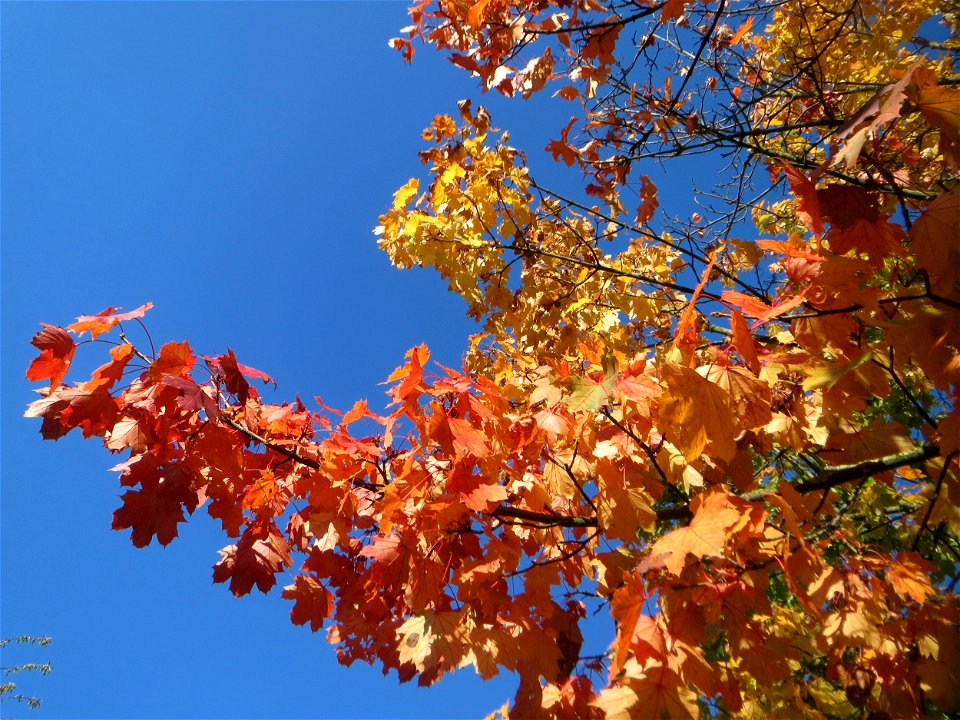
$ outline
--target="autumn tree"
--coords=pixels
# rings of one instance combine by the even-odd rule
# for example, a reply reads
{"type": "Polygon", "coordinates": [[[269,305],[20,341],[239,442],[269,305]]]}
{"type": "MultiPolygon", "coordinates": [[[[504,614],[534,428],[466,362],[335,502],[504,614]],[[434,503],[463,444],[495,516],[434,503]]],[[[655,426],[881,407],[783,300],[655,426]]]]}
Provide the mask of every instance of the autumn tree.
{"type": "Polygon", "coordinates": [[[411,61],[417,42],[431,45],[477,79],[481,90],[568,104],[572,117],[546,149],[570,174],[571,188],[545,188],[483,107],[465,100],[424,131],[423,174],[398,189],[376,232],[397,267],[435,267],[481,325],[459,370],[431,363],[427,347],[414,347],[390,378],[386,415],[361,400],[345,412],[263,400],[257,383],[271,378],[240,363],[232,352],[199,358],[185,341],[148,352],[122,332],[150,308],[83,316],[67,327],[43,326],[28,378],[48,384],[27,412],[51,440],[75,429],[125,457],[117,467],[125,494],[112,522],[139,546],[172,542],[186,517],[204,506],[231,539],[212,573],[236,595],[271,590],[281,575],[293,622],[324,630],[345,665],[362,659],[425,685],[468,665],[485,678],[507,670],[520,678],[510,716],[907,718],[960,712],[958,399],[960,330],[960,125],[955,4],[926,0],[478,0],[446,0],[412,5],[412,24],[390,43],[411,61]],[[581,658],[582,619],[597,610],[611,614],[617,628],[604,657],[581,658]],[[109,358],[86,381],[63,383],[79,346],[109,348],[109,358]],[[685,199],[660,197],[663,173],[692,171],[697,185],[685,199]]]}

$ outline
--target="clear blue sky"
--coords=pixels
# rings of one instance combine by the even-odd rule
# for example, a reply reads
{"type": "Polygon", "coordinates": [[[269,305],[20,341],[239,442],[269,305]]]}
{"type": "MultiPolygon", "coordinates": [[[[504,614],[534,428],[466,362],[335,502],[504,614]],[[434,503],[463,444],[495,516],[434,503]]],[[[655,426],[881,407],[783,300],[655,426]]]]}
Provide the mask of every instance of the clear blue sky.
{"type": "MultiPolygon", "coordinates": [[[[237,600],[211,580],[211,568],[227,540],[201,511],[169,548],[134,549],[127,534],[109,530],[121,489],[109,468],[121,459],[78,437],[41,442],[37,422],[20,417],[34,395],[23,374],[34,352],[28,343],[40,320],[61,325],[114,304],[129,309],[152,300],[147,323],[156,342],[187,339],[205,355],[233,347],[241,361],[267,371],[279,380],[281,398],[322,396],[332,406],[347,407],[360,396],[379,403],[384,380],[410,346],[426,341],[437,359],[456,366],[469,330],[461,304],[431,272],[396,272],[377,248],[371,231],[394,190],[421,170],[419,133],[437,112],[455,112],[457,98],[478,95],[473,80],[424,48],[409,67],[385,44],[407,21],[404,2],[205,3],[155,2],[2,2],[2,17],[2,545],[0,637],[25,633],[54,636],[51,648],[5,654],[3,663],[51,659],[55,673],[45,678],[20,676],[23,691],[44,697],[40,711],[6,707],[2,714],[41,718],[338,717],[481,717],[513,694],[512,679],[483,683],[464,671],[427,690],[403,684],[366,666],[340,667],[324,637],[292,625],[278,591],[237,600]]],[[[497,124],[507,128],[546,178],[552,164],[541,149],[571,109],[487,98],[497,124]]]]}

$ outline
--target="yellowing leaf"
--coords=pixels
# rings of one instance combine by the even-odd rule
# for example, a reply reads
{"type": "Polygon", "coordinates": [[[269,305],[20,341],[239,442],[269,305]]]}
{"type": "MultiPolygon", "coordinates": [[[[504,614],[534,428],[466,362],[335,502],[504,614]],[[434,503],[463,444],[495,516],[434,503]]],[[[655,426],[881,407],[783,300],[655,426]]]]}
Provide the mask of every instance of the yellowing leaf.
{"type": "Polygon", "coordinates": [[[463,646],[459,629],[461,614],[457,612],[439,612],[426,611],[408,618],[398,630],[398,649],[401,663],[411,663],[420,674],[432,670],[441,675],[443,671],[457,667],[463,655],[463,646]]]}
{"type": "Polygon", "coordinates": [[[844,365],[822,365],[816,368],[803,382],[803,390],[810,390],[824,388],[828,389],[837,383],[843,376],[859,367],[870,360],[873,354],[871,350],[867,350],[858,359],[851,363],[844,365]]]}
{"type": "Polygon", "coordinates": [[[739,431],[731,410],[732,402],[730,395],[715,383],[706,379],[695,371],[672,363],[665,363],[661,370],[661,376],[669,387],[661,398],[658,426],[683,453],[688,462],[700,457],[709,443],[711,455],[726,461],[732,460],[736,452],[735,438],[739,431]]]}
{"type": "Polygon", "coordinates": [[[572,412],[589,411],[598,411],[615,388],[616,376],[611,374],[600,381],[587,377],[571,377],[571,392],[565,401],[566,408],[572,412]]]}
{"type": "Polygon", "coordinates": [[[717,384],[721,388],[727,391],[732,401],[732,408],[740,426],[747,429],[763,427],[771,420],[771,393],[769,385],[741,367],[713,365],[699,368],[698,373],[717,384]]]}
{"type": "Polygon", "coordinates": [[[625,720],[629,718],[640,718],[652,720],[681,720],[698,718],[700,714],[696,694],[685,687],[676,672],[664,664],[652,663],[642,668],[632,660],[625,666],[625,677],[621,679],[620,685],[603,689],[593,704],[603,710],[607,720],[625,720]]]}
{"type": "Polygon", "coordinates": [[[406,207],[410,200],[417,194],[419,187],[419,181],[415,178],[408,179],[408,182],[394,193],[393,210],[400,210],[406,207]]]}
{"type": "Polygon", "coordinates": [[[823,634],[828,638],[836,635],[843,639],[847,644],[877,648],[882,644],[882,636],[877,626],[861,612],[853,609],[833,613],[824,621],[823,634]]]}

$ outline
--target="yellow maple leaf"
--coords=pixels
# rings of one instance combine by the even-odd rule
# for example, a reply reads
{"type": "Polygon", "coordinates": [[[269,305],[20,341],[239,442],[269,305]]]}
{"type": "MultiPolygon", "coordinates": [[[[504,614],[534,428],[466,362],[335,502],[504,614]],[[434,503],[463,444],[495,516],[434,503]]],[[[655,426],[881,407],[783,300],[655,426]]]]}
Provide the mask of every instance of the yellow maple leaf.
{"type": "Polygon", "coordinates": [[[706,379],[696,372],[673,363],[666,363],[661,369],[661,376],[668,388],[661,398],[660,421],[661,428],[681,451],[688,462],[700,457],[709,443],[709,454],[726,461],[732,460],[736,452],[736,437],[739,431],[731,408],[733,404],[729,393],[716,383],[706,379]]]}
{"type": "Polygon", "coordinates": [[[445,671],[457,667],[463,658],[464,650],[460,630],[461,612],[439,612],[425,611],[407,619],[398,630],[399,657],[401,663],[411,663],[420,674],[431,670],[437,673],[437,677],[445,671]]]}

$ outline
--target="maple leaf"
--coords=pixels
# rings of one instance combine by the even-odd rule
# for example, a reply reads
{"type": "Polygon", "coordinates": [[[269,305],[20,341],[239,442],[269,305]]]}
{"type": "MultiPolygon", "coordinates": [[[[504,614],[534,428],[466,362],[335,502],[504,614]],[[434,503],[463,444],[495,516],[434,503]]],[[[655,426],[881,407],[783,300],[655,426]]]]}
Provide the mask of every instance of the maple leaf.
{"type": "Polygon", "coordinates": [[[446,417],[445,421],[452,437],[454,450],[459,458],[467,455],[471,455],[477,458],[486,458],[489,454],[489,450],[483,434],[468,421],[460,418],[446,417]]]}
{"type": "Polygon", "coordinates": [[[723,556],[727,538],[727,532],[741,517],[742,511],[732,504],[730,497],[721,492],[710,492],[695,499],[696,508],[691,523],[687,526],[671,531],[658,540],[652,547],[650,553],[651,558],[662,558],[666,569],[674,575],[679,575],[687,563],[688,554],[698,558],[723,556]]]}
{"type": "Polygon", "coordinates": [[[462,618],[460,612],[436,612],[426,611],[408,618],[400,627],[397,632],[399,654],[401,663],[411,663],[419,673],[428,673],[437,678],[445,671],[456,667],[461,661],[464,651],[461,635],[460,625],[462,618]]]}
{"type": "Polygon", "coordinates": [[[274,473],[270,470],[262,470],[259,477],[248,488],[242,502],[242,508],[257,512],[272,501],[277,494],[279,489],[274,473]]]}
{"type": "Polygon", "coordinates": [[[595,699],[592,685],[587,677],[576,675],[568,678],[559,684],[551,683],[543,690],[542,707],[553,717],[591,717],[590,703],[595,699]]]}
{"type": "Polygon", "coordinates": [[[137,547],[147,547],[155,535],[160,545],[167,545],[177,536],[179,523],[185,521],[184,509],[192,513],[199,504],[198,493],[193,489],[191,476],[178,466],[170,466],[153,475],[143,475],[141,489],[126,492],[122,497],[123,504],[114,514],[112,527],[116,530],[131,528],[131,541],[137,547]]]}
{"type": "Polygon", "coordinates": [[[615,386],[616,377],[607,378],[599,381],[589,377],[573,377],[570,384],[571,392],[565,400],[565,406],[570,412],[589,411],[598,411],[606,399],[612,392],[615,386]]]}
{"type": "Polygon", "coordinates": [[[247,383],[246,376],[267,383],[274,383],[273,378],[259,370],[239,363],[233,351],[228,349],[227,353],[216,357],[203,357],[209,367],[218,371],[228,392],[236,396],[241,404],[246,403],[247,399],[252,396],[256,399],[258,395],[254,389],[247,383]]]}
{"type": "Polygon", "coordinates": [[[87,438],[103,434],[114,427],[118,420],[120,403],[102,386],[90,391],[77,388],[69,388],[61,386],[44,398],[31,403],[24,415],[26,417],[41,417],[45,420],[40,432],[44,438],[55,439],[78,427],[87,438]]]}
{"type": "Polygon", "coordinates": [[[690,0],[667,0],[662,4],[660,21],[664,23],[680,17],[684,13],[687,4],[690,0]]]}
{"type": "Polygon", "coordinates": [[[371,543],[365,546],[360,550],[359,555],[363,557],[371,557],[378,563],[382,565],[390,565],[397,561],[400,557],[403,550],[400,537],[395,535],[376,536],[371,543]]]}
{"type": "Polygon", "coordinates": [[[177,377],[181,377],[187,374],[194,366],[195,358],[187,342],[178,343],[172,342],[161,347],[159,355],[149,368],[148,373],[152,379],[158,380],[167,375],[177,377]]]}
{"type": "Polygon", "coordinates": [[[466,19],[468,25],[474,28],[479,28],[481,24],[486,8],[490,1],[491,0],[479,0],[470,6],[466,19]]]}
{"type": "Polygon", "coordinates": [[[827,637],[840,636],[845,644],[861,647],[879,648],[882,641],[882,635],[876,623],[859,609],[853,606],[853,608],[833,613],[827,617],[823,627],[823,634],[827,637]]]}
{"type": "Polygon", "coordinates": [[[277,527],[271,522],[260,522],[247,528],[237,544],[228,546],[219,551],[221,558],[214,567],[213,581],[217,583],[228,582],[232,593],[238,597],[249,593],[255,584],[261,592],[266,593],[276,584],[276,574],[291,565],[291,548],[277,527]]]}
{"type": "Polygon", "coordinates": [[[423,368],[429,358],[429,351],[426,345],[422,344],[406,352],[407,363],[395,369],[387,379],[387,382],[401,381],[390,390],[390,394],[394,402],[401,403],[414,399],[423,389],[423,368]]]}
{"type": "Polygon", "coordinates": [[[693,718],[700,717],[696,694],[684,687],[677,673],[664,664],[652,663],[642,668],[632,662],[628,664],[626,677],[616,686],[603,689],[593,704],[602,710],[608,720],[624,720],[641,717],[659,720],[693,718]]]}
{"type": "Polygon", "coordinates": [[[854,166],[869,135],[882,125],[900,116],[901,107],[907,98],[905,91],[913,79],[914,72],[920,67],[920,61],[917,62],[907,70],[899,80],[883,87],[838,129],[832,138],[835,144],[842,144],[837,154],[837,158],[842,159],[848,168],[854,166]]]}
{"type": "Polygon", "coordinates": [[[126,343],[115,347],[110,351],[111,361],[97,368],[92,375],[90,380],[82,385],[85,391],[92,391],[101,387],[108,391],[122,377],[127,365],[134,355],[134,349],[132,345],[126,343]]]}
{"type": "Polygon", "coordinates": [[[89,331],[94,339],[107,332],[121,322],[141,318],[153,307],[153,303],[148,302],[134,310],[124,313],[116,313],[119,308],[109,307],[95,315],[80,316],[75,323],[67,327],[72,333],[79,334],[89,331]]]}
{"type": "Polygon", "coordinates": [[[792,191],[797,198],[797,215],[807,228],[817,236],[822,236],[825,230],[821,216],[819,200],[815,186],[805,175],[796,168],[784,161],[782,164],[782,168],[787,178],[792,191]]]}
{"type": "Polygon", "coordinates": [[[932,287],[939,292],[948,292],[960,279],[960,250],[956,241],[957,219],[960,215],[960,190],[954,189],[937,197],[926,209],[913,225],[909,233],[913,248],[916,253],[918,264],[926,270],[930,278],[932,287]]]}
{"type": "Polygon", "coordinates": [[[641,203],[637,211],[635,219],[635,224],[639,226],[649,222],[653,217],[659,205],[656,186],[647,175],[642,175],[640,179],[641,183],[640,197],[641,203]]]}
{"type": "Polygon", "coordinates": [[[176,389],[178,393],[176,403],[183,412],[195,412],[204,411],[209,419],[217,417],[219,410],[213,391],[209,386],[199,385],[190,377],[180,377],[172,375],[164,375],[160,381],[164,386],[176,389]]]}
{"type": "Polygon", "coordinates": [[[388,46],[399,51],[407,63],[411,63],[415,53],[415,49],[412,43],[408,40],[404,38],[393,38],[388,41],[388,46]]]}
{"type": "Polygon", "coordinates": [[[757,353],[757,344],[740,310],[734,309],[731,313],[731,327],[733,344],[752,372],[758,374],[761,369],[760,359],[757,353]]]}
{"type": "Polygon", "coordinates": [[[311,576],[303,575],[296,575],[294,584],[284,587],[282,594],[283,598],[293,600],[294,605],[290,612],[291,620],[294,624],[301,625],[309,623],[312,631],[316,632],[322,628],[324,621],[331,616],[333,603],[332,593],[317,580],[311,576]]]}
{"type": "Polygon", "coordinates": [[[565,435],[569,432],[571,426],[569,421],[557,406],[544,408],[533,415],[538,426],[546,432],[551,441],[555,441],[557,437],[565,435]]]}
{"type": "Polygon", "coordinates": [[[569,132],[577,121],[577,117],[571,117],[569,123],[562,129],[560,139],[550,141],[545,149],[552,154],[554,160],[562,159],[565,165],[571,166],[578,161],[580,154],[568,141],[569,132]]]}
{"type": "Polygon", "coordinates": [[[566,408],[571,412],[585,411],[592,412],[599,410],[606,400],[613,392],[616,386],[617,378],[617,372],[616,363],[609,359],[605,364],[602,379],[598,380],[591,377],[574,376],[570,378],[570,394],[565,401],[566,408]]]}
{"type": "Polygon", "coordinates": [[[503,486],[495,484],[490,485],[484,484],[480,484],[476,487],[467,493],[462,492],[461,495],[465,505],[472,510],[479,512],[487,511],[509,498],[509,494],[503,486]]]}
{"type": "Polygon", "coordinates": [[[638,623],[641,619],[643,606],[649,600],[641,578],[635,573],[631,573],[625,580],[624,584],[615,591],[611,605],[611,612],[617,623],[617,638],[615,651],[610,666],[610,677],[616,677],[623,666],[634,639],[635,633],[638,623]]]}
{"type": "Polygon", "coordinates": [[[130,449],[135,453],[140,453],[147,450],[153,439],[153,435],[148,427],[146,418],[139,414],[135,416],[122,416],[114,423],[110,427],[105,437],[104,444],[109,450],[119,451],[130,449]]]}
{"type": "Polygon", "coordinates": [[[934,567],[915,553],[909,552],[900,554],[891,564],[887,572],[885,580],[902,600],[922,603],[935,592],[930,580],[930,574],[934,572],[934,567]]]}
{"type": "Polygon", "coordinates": [[[713,455],[724,460],[731,460],[736,452],[735,438],[739,431],[731,407],[731,396],[718,385],[706,379],[695,371],[668,362],[661,369],[661,376],[668,386],[660,400],[660,422],[664,431],[670,434],[673,443],[683,452],[687,462],[699,457],[709,443],[713,455]]]}
{"type": "Polygon", "coordinates": [[[906,91],[907,95],[920,111],[924,118],[934,127],[940,130],[939,150],[948,166],[955,170],[960,168],[960,96],[959,89],[940,84],[935,72],[930,67],[916,67],[914,73],[908,75],[911,82],[906,91]]]}
{"type": "Polygon", "coordinates": [[[42,324],[44,329],[36,334],[31,341],[32,345],[41,351],[40,355],[31,362],[26,374],[27,379],[34,381],[50,379],[50,391],[60,384],[67,372],[75,352],[75,343],[66,331],[61,328],[46,324],[42,324]]]}
{"type": "Polygon", "coordinates": [[[364,417],[370,417],[371,415],[368,410],[368,406],[366,400],[358,400],[354,405],[343,417],[340,422],[342,426],[346,426],[364,417]]]}
{"type": "Polygon", "coordinates": [[[789,311],[802,304],[806,299],[802,293],[796,295],[775,305],[769,305],[755,297],[734,291],[725,291],[722,296],[722,301],[739,309],[745,315],[756,318],[764,323],[789,311]]]}
{"type": "Polygon", "coordinates": [[[747,429],[762,428],[772,419],[770,406],[771,400],[770,386],[742,368],[734,366],[713,365],[699,368],[697,372],[716,384],[728,393],[731,400],[731,408],[741,427],[747,429]]]}
{"type": "Polygon", "coordinates": [[[393,206],[395,210],[399,210],[403,208],[417,195],[419,188],[419,181],[415,178],[411,178],[408,182],[394,193],[393,206]]]}

